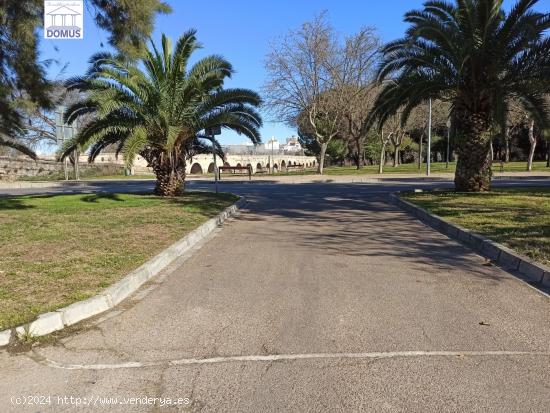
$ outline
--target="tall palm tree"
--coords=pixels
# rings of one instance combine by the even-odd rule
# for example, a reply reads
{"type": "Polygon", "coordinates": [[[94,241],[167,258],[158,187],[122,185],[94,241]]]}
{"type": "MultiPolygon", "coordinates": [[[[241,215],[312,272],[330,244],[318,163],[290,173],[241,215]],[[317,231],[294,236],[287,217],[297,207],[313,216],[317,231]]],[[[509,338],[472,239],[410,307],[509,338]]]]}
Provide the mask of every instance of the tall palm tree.
{"type": "Polygon", "coordinates": [[[158,50],[154,43],[141,60],[141,66],[104,53],[93,56],[87,76],[70,79],[67,84],[69,89],[78,89],[86,94],[87,98],[68,108],[67,122],[88,113],[93,113],[94,117],[80,132],[78,136],[64,148],[63,155],[67,156],[78,145],[90,145],[89,158],[91,162],[107,146],[117,145],[117,153],[122,152],[126,165],[131,166],[136,156],[141,155],[152,168],[157,178],[155,193],[164,196],[174,196],[182,194],[184,187],[186,159],[197,153],[214,150],[220,153],[222,149],[214,139],[210,145],[204,139],[212,139],[200,132],[216,126],[233,130],[246,136],[255,144],[261,141],[259,130],[262,124],[261,117],[254,108],[260,105],[260,97],[255,92],[245,89],[223,89],[224,80],[232,75],[233,71],[231,64],[220,56],[214,55],[201,59],[188,69],[188,62],[193,52],[201,47],[196,38],[196,32],[192,30],[180,37],[174,49],[166,36],[162,35],[162,49],[158,50]]]}
{"type": "Polygon", "coordinates": [[[455,177],[455,189],[461,191],[489,191],[491,177],[490,140],[497,127],[504,127],[508,103],[515,98],[541,126],[547,127],[549,109],[542,96],[550,90],[550,40],[545,32],[550,26],[550,14],[534,12],[533,7],[539,0],[519,0],[508,14],[502,9],[502,0],[456,0],[452,3],[441,1],[426,1],[422,10],[410,11],[404,17],[410,25],[404,38],[387,44],[382,51],[383,56],[379,71],[379,80],[387,80],[376,102],[371,118],[383,122],[402,107],[405,122],[412,109],[430,98],[439,98],[452,104],[451,117],[458,143],[458,161],[455,177]]]}

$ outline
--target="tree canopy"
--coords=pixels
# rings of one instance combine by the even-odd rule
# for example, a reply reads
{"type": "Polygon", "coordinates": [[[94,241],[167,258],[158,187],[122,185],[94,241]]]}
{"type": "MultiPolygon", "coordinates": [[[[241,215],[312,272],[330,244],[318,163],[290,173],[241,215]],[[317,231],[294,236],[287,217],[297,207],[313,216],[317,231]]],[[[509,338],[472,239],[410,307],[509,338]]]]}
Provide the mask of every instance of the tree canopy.
{"type": "Polygon", "coordinates": [[[90,60],[91,66],[86,76],[73,78],[67,81],[68,89],[81,91],[87,97],[67,108],[67,122],[93,113],[93,118],[63,150],[66,157],[76,146],[90,146],[90,158],[91,162],[103,149],[113,145],[122,153],[127,166],[132,166],[136,155],[144,157],[157,176],[156,194],[173,196],[182,194],[187,159],[197,153],[216,152],[223,157],[220,145],[202,131],[218,126],[245,135],[255,144],[261,141],[259,129],[263,122],[255,109],[261,102],[259,94],[247,89],[224,89],[224,81],[233,74],[233,67],[228,61],[217,55],[206,56],[190,66],[189,61],[193,53],[202,46],[197,42],[195,30],[191,30],[180,37],[174,48],[169,38],[163,35],[160,49],[153,43],[140,62],[134,63],[106,53],[99,53],[90,60]]]}
{"type": "Polygon", "coordinates": [[[427,1],[421,10],[410,11],[405,16],[405,21],[410,24],[404,38],[389,43],[382,49],[383,57],[379,71],[379,80],[387,80],[377,100],[373,114],[381,123],[401,109],[404,123],[413,108],[431,98],[449,101],[452,105],[452,121],[459,137],[458,151],[459,157],[455,179],[456,188],[465,191],[489,190],[491,176],[490,141],[496,126],[504,128],[508,104],[513,99],[520,103],[540,125],[549,125],[548,108],[543,95],[550,90],[550,39],[547,34],[550,24],[550,13],[538,13],[532,9],[538,0],[519,0],[508,14],[502,9],[502,0],[457,0],[452,3],[440,1],[427,1]]]}
{"type": "MultiPolygon", "coordinates": [[[[52,86],[46,77],[46,69],[51,60],[41,60],[38,47],[41,34],[37,29],[43,25],[44,0],[0,0],[0,84],[0,145],[11,146],[32,156],[36,155],[22,144],[21,139],[24,129],[18,105],[23,97],[40,108],[47,109],[52,107],[51,96],[52,86]]],[[[143,50],[143,43],[152,33],[155,16],[159,13],[170,13],[170,7],[160,0],[85,0],[86,9],[92,14],[97,25],[110,33],[109,43],[123,55],[129,58],[137,58],[143,50]]]]}

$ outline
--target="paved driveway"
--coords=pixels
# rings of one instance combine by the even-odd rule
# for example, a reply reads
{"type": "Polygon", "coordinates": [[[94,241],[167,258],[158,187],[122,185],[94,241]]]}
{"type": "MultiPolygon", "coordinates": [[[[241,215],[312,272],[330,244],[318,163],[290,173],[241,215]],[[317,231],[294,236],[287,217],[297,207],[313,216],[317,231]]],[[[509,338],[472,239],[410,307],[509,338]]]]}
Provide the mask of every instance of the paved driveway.
{"type": "Polygon", "coordinates": [[[33,350],[16,354],[0,353],[0,411],[251,411],[420,411],[550,411],[550,298],[493,266],[488,266],[485,260],[384,202],[388,186],[360,184],[323,184],[267,185],[234,185],[235,190],[246,193],[249,202],[242,214],[231,220],[202,246],[113,312],[33,350]],[[77,407],[56,396],[90,398],[97,403],[126,403],[129,396],[139,398],[141,404],[77,407]],[[50,405],[19,407],[11,405],[10,396],[51,395],[50,405]],[[188,398],[191,404],[174,406],[147,405],[144,397],[188,398]]]}

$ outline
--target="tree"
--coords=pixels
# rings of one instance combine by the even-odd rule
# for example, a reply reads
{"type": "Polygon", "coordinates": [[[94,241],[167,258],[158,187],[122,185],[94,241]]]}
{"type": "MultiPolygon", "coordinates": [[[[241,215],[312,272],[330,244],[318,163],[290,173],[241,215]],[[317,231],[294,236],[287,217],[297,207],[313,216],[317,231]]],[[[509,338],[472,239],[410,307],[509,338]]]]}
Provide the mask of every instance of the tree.
{"type": "Polygon", "coordinates": [[[364,153],[363,149],[369,132],[362,127],[373,107],[378,89],[375,85],[370,85],[366,87],[355,88],[349,87],[344,100],[342,125],[341,126],[340,135],[349,142],[351,148],[353,149],[352,154],[357,169],[361,169],[364,161],[364,153]]]}
{"type": "Polygon", "coordinates": [[[342,41],[327,21],[326,14],[322,13],[311,22],[304,23],[299,30],[293,30],[279,41],[271,45],[271,51],[266,58],[266,68],[269,78],[264,87],[267,106],[278,120],[299,128],[317,141],[319,149],[318,173],[323,174],[325,154],[330,141],[342,132],[345,113],[349,108],[349,103],[355,100],[372,80],[374,73],[374,63],[378,41],[372,28],[364,28],[357,34],[346,38],[342,41]]]}
{"type": "MultiPolygon", "coordinates": [[[[418,166],[420,170],[423,160],[423,153],[422,151],[424,138],[427,137],[429,116],[429,109],[428,102],[423,102],[423,103],[415,107],[407,118],[405,128],[409,135],[418,137],[418,166]]],[[[437,100],[432,101],[432,131],[440,130],[439,131],[447,130],[447,122],[449,118],[451,108],[448,102],[437,100]]]]}
{"type": "Polygon", "coordinates": [[[535,154],[535,151],[540,139],[541,131],[538,124],[532,116],[516,101],[512,100],[509,104],[504,132],[505,148],[505,156],[506,162],[508,162],[510,147],[509,143],[512,132],[518,129],[527,129],[527,136],[529,143],[529,149],[527,159],[527,171],[532,171],[532,166],[535,154]]]}
{"type": "Polygon", "coordinates": [[[346,143],[344,140],[337,138],[331,140],[327,147],[326,154],[332,164],[337,163],[343,164],[345,159],[348,154],[348,148],[346,143]]]}
{"type": "Polygon", "coordinates": [[[506,123],[503,134],[505,149],[505,157],[504,162],[509,162],[510,158],[510,143],[512,134],[519,128],[524,127],[527,119],[528,115],[523,109],[521,105],[515,100],[511,100],[508,105],[508,110],[506,118],[506,123]]]}
{"type": "Polygon", "coordinates": [[[406,133],[401,123],[400,113],[398,113],[388,118],[387,118],[383,125],[380,126],[380,135],[381,142],[380,153],[379,174],[383,174],[383,168],[386,158],[386,151],[387,145],[391,144],[394,150],[393,165],[395,168],[398,164],[399,149],[403,141],[406,133]]]}
{"type": "Polygon", "coordinates": [[[535,150],[538,142],[538,137],[535,131],[535,123],[534,119],[530,119],[529,122],[528,133],[528,137],[530,145],[530,146],[527,163],[527,171],[532,171],[532,165],[534,157],[535,150]]]}
{"type": "MultiPolygon", "coordinates": [[[[47,80],[45,70],[50,61],[40,61],[38,45],[41,34],[39,29],[43,23],[44,2],[40,0],[0,0],[0,85],[0,145],[13,147],[32,157],[37,155],[23,143],[23,137],[26,125],[21,120],[21,100],[15,101],[14,96],[21,90],[30,104],[42,109],[51,109],[52,105],[50,98],[53,85],[47,80]]],[[[87,0],[86,4],[89,10],[93,10],[95,22],[102,28],[110,32],[109,43],[126,56],[133,58],[138,56],[143,47],[143,42],[152,32],[154,19],[157,13],[166,13],[170,11],[169,6],[160,0],[87,0]]]]}
{"type": "Polygon", "coordinates": [[[198,152],[221,151],[219,144],[213,140],[214,148],[208,147],[203,140],[209,138],[200,132],[206,129],[218,126],[244,134],[256,144],[261,141],[259,130],[262,124],[261,118],[254,108],[260,105],[260,97],[255,92],[245,89],[223,89],[224,81],[234,72],[231,64],[219,56],[214,55],[203,58],[189,68],[188,63],[192,53],[201,47],[196,38],[196,31],[192,30],[181,36],[173,50],[170,39],[163,35],[161,51],[153,44],[139,64],[125,61],[106,53],[96,55],[91,61],[91,66],[86,76],[69,79],[67,86],[85,93],[87,98],[67,108],[69,122],[88,113],[94,113],[95,117],[64,150],[64,157],[77,145],[90,145],[90,162],[108,145],[117,145],[117,152],[122,152],[127,167],[131,167],[136,155],[141,155],[152,168],[157,178],[155,193],[164,196],[174,196],[183,194],[184,186],[186,159],[198,152]]]}
{"type": "Polygon", "coordinates": [[[377,100],[373,115],[382,121],[402,107],[405,115],[428,98],[448,100],[452,105],[453,128],[456,132],[458,159],[455,177],[455,189],[461,191],[484,191],[490,189],[491,172],[490,143],[495,124],[504,124],[508,102],[514,97],[544,129],[549,124],[548,109],[542,96],[550,90],[550,40],[545,33],[550,26],[550,13],[536,13],[533,9],[538,0],[519,0],[508,14],[502,8],[502,0],[456,0],[453,4],[439,1],[427,1],[422,10],[408,12],[404,18],[410,25],[404,38],[387,44],[383,49],[383,58],[379,72],[379,80],[394,76],[394,82],[387,82],[377,100]]]}
{"type": "Polygon", "coordinates": [[[377,62],[380,42],[375,29],[367,26],[345,40],[345,45],[340,53],[339,68],[334,75],[338,77],[336,87],[340,88],[340,101],[342,117],[339,136],[348,141],[352,149],[352,153],[357,169],[363,167],[363,149],[368,131],[363,130],[363,124],[372,108],[379,89],[375,83],[375,66],[377,62]]]}
{"type": "Polygon", "coordinates": [[[38,61],[38,34],[34,31],[40,23],[40,17],[43,10],[43,2],[36,0],[28,1],[23,6],[20,1],[12,0],[3,0],[0,4],[0,55],[0,145],[11,147],[32,157],[37,158],[32,150],[25,146],[21,139],[23,135],[23,124],[17,107],[14,103],[13,94],[16,89],[21,89],[26,92],[30,100],[44,107],[51,106],[47,96],[50,88],[45,75],[44,64],[38,61]]]}
{"type": "Polygon", "coordinates": [[[292,126],[301,126],[302,131],[307,128],[308,135],[313,136],[320,148],[318,163],[318,172],[322,174],[326,149],[330,140],[337,135],[338,114],[332,113],[334,108],[332,100],[327,98],[327,94],[335,89],[335,80],[333,74],[333,62],[337,49],[332,28],[326,20],[325,14],[321,14],[312,21],[306,23],[298,30],[293,30],[278,42],[271,45],[271,51],[266,58],[266,68],[269,78],[264,88],[267,96],[266,103],[273,113],[281,120],[292,126]],[[299,117],[302,122],[298,125],[299,117]]]}
{"type": "Polygon", "coordinates": [[[146,49],[144,40],[148,38],[153,31],[155,18],[157,14],[166,14],[171,12],[171,8],[165,1],[159,0],[86,0],[89,4],[90,11],[93,11],[95,21],[98,26],[107,31],[110,35],[108,42],[123,55],[133,59],[140,57],[146,49]]]}

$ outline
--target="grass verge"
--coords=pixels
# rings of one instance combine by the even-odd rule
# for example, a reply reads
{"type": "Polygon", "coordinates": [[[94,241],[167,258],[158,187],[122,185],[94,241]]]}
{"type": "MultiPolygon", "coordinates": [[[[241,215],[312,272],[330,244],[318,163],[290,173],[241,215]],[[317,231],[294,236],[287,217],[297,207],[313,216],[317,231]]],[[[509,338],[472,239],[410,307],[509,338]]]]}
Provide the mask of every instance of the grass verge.
{"type": "Polygon", "coordinates": [[[420,193],[411,193],[403,194],[402,198],[412,202],[441,217],[485,236],[543,264],[550,265],[550,188],[507,188],[505,189],[495,189],[488,193],[460,193],[439,191],[420,193]]]}
{"type": "Polygon", "coordinates": [[[168,246],[233,203],[238,198],[230,194],[188,193],[182,198],[164,199],[150,195],[98,194],[31,196],[0,198],[0,331],[32,320],[36,315],[63,307],[77,301],[89,298],[120,279],[168,246]]]}
{"type": "MultiPolygon", "coordinates": [[[[328,175],[351,175],[374,174],[378,174],[378,165],[368,165],[359,170],[352,166],[348,167],[343,167],[333,166],[325,168],[324,174],[328,175]]],[[[400,173],[421,174],[425,174],[426,168],[425,162],[419,171],[417,163],[409,163],[393,167],[389,165],[384,166],[383,173],[386,174],[400,173]]],[[[503,165],[503,170],[501,171],[500,163],[495,162],[492,169],[494,173],[502,172],[507,173],[522,172],[526,172],[526,162],[510,162],[503,165]]],[[[455,173],[456,162],[450,162],[448,169],[445,162],[433,162],[431,165],[431,173],[455,173]]],[[[550,172],[550,168],[546,167],[546,161],[533,162],[533,172],[550,172]]]]}

